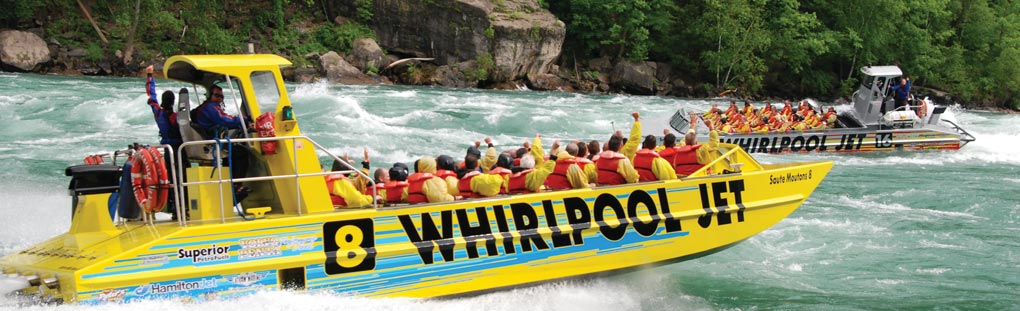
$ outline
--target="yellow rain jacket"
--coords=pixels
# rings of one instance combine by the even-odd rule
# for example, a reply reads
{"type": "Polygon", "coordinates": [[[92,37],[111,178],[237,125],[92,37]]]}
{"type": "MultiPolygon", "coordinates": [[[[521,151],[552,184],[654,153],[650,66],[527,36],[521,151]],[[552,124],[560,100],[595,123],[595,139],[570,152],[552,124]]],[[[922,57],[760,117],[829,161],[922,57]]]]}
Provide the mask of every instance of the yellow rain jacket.
{"type": "Polygon", "coordinates": [[[633,125],[626,144],[620,149],[620,153],[624,154],[632,163],[634,158],[634,157],[640,145],[642,137],[641,138],[642,130],[640,121],[635,121],[633,125]]]}
{"type": "Polygon", "coordinates": [[[497,195],[502,188],[504,188],[507,181],[501,175],[495,174],[481,173],[472,178],[470,184],[472,192],[485,197],[489,197],[497,195]]]}
{"type": "Polygon", "coordinates": [[[373,201],[372,196],[364,194],[357,189],[351,181],[345,178],[341,178],[333,181],[333,188],[329,190],[331,194],[342,197],[347,204],[348,207],[359,207],[371,205],[373,201]]]}
{"type": "Polygon", "coordinates": [[[499,152],[495,147],[488,147],[485,153],[479,161],[479,165],[482,169],[483,173],[488,173],[492,166],[496,164],[498,160],[498,156],[499,152]]]}
{"type": "MultiPolygon", "coordinates": [[[[422,192],[430,203],[455,201],[455,199],[449,192],[447,182],[443,179],[436,176],[425,181],[422,186],[422,192]]],[[[430,157],[422,157],[417,163],[416,172],[435,174],[436,172],[436,162],[434,158],[430,157]]],[[[402,200],[407,202],[408,190],[410,187],[406,187],[402,195],[402,200]]]]}

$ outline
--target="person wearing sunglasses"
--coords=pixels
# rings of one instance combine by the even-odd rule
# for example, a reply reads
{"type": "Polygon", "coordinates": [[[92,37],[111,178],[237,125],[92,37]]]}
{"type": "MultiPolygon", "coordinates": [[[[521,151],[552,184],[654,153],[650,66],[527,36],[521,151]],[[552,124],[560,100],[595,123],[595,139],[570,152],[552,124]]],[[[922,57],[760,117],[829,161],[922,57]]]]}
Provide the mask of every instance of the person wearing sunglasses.
{"type": "MultiPolygon", "coordinates": [[[[250,129],[254,123],[250,122],[242,123],[241,117],[228,114],[223,110],[223,102],[224,98],[222,88],[213,84],[209,89],[209,97],[206,101],[193,111],[192,119],[198,130],[207,141],[218,138],[223,139],[228,134],[228,130],[239,129],[246,123],[250,129]]],[[[247,176],[248,161],[251,151],[243,144],[234,143],[232,148],[228,149],[224,144],[223,150],[231,150],[230,161],[224,160],[224,165],[230,162],[234,163],[231,167],[232,178],[242,178],[247,176]]],[[[251,189],[236,182],[234,186],[237,202],[242,201],[250,193],[251,189]]]]}

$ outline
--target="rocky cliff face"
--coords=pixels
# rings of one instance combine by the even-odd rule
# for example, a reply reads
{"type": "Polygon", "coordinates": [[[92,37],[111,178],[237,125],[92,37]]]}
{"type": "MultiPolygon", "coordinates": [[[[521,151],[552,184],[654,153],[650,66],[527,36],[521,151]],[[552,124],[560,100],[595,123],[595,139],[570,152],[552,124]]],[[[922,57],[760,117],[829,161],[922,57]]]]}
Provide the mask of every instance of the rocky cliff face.
{"type": "MultiPolygon", "coordinates": [[[[539,7],[536,0],[374,0],[372,9],[373,17],[368,23],[376,30],[379,44],[388,51],[420,57],[433,57],[438,65],[451,65],[474,60],[484,64],[490,58],[495,68],[489,75],[489,79],[496,82],[524,78],[529,74],[546,74],[560,53],[565,34],[565,25],[549,12],[539,7]]],[[[353,18],[357,11],[354,0],[334,0],[329,2],[333,12],[340,12],[353,18]]]]}

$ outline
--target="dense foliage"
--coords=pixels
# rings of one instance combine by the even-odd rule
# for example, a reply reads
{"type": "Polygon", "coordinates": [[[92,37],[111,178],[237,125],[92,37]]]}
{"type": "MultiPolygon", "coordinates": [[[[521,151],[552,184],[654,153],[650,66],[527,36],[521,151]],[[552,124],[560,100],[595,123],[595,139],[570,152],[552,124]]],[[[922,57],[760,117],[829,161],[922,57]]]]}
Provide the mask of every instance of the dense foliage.
{"type": "MultiPolygon", "coordinates": [[[[259,52],[282,54],[299,64],[307,53],[333,50],[343,53],[348,52],[354,39],[375,36],[368,26],[354,22],[339,25],[327,20],[321,6],[316,1],[278,0],[265,1],[191,0],[176,1],[156,0],[81,0],[109,42],[105,46],[76,1],[57,0],[45,1],[13,1],[12,10],[0,10],[0,27],[31,28],[41,25],[48,38],[54,39],[63,46],[85,48],[90,59],[97,60],[125,47],[135,18],[139,20],[135,32],[135,48],[142,60],[182,53],[239,53],[244,51],[247,42],[254,41],[259,52]],[[134,7],[140,4],[141,11],[136,17],[134,7]]],[[[358,12],[370,19],[371,11],[358,12]]]]}
{"type": "Polygon", "coordinates": [[[705,87],[716,91],[735,89],[746,94],[767,93],[782,96],[847,96],[856,84],[858,68],[867,65],[897,64],[919,85],[956,94],[963,102],[981,102],[1003,106],[1020,107],[1020,2],[1012,0],[993,1],[983,0],[924,0],[914,1],[880,0],[828,1],[812,0],[714,0],[692,1],[655,0],[547,0],[549,9],[566,23],[568,34],[565,55],[586,55],[581,59],[604,56],[671,63],[691,81],[703,81],[705,87]]]}
{"type": "MultiPolygon", "coordinates": [[[[683,80],[714,93],[733,89],[744,95],[768,95],[790,97],[814,96],[827,98],[848,95],[856,85],[858,68],[867,65],[899,64],[916,85],[949,92],[964,102],[1020,107],[1020,9],[1020,0],[856,0],[852,1],[790,0],[541,0],[537,3],[551,11],[568,25],[563,58],[584,64],[587,59],[606,56],[615,60],[647,60],[670,63],[683,80]]],[[[344,13],[354,18],[341,26],[331,21],[325,9],[332,1],[298,0],[245,1],[215,0],[81,0],[110,42],[104,44],[78,5],[79,1],[57,0],[34,1],[0,0],[0,27],[24,29],[42,27],[48,37],[67,47],[83,47],[90,59],[98,59],[126,47],[133,28],[136,35],[134,47],[141,60],[181,53],[241,53],[245,42],[254,40],[260,52],[284,54],[299,64],[309,52],[348,51],[354,38],[375,36],[364,24],[372,19],[372,0],[352,0],[357,11],[344,13]],[[136,4],[141,6],[141,14],[135,15],[136,4]]]]}

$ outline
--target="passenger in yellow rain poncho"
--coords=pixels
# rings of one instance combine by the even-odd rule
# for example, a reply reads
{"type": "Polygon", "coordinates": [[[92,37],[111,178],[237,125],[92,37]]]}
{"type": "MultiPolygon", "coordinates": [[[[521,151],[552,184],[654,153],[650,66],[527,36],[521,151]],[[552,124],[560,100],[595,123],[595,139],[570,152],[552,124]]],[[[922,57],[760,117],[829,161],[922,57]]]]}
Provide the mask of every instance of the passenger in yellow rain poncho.
{"type": "Polygon", "coordinates": [[[575,141],[574,144],[576,144],[578,148],[578,153],[576,157],[578,164],[582,169],[588,178],[588,183],[592,185],[597,184],[597,169],[593,161],[588,158],[588,144],[583,142],[575,141]]]}
{"type": "Polygon", "coordinates": [[[453,201],[455,198],[449,194],[446,181],[436,176],[436,162],[434,158],[430,157],[423,157],[415,162],[416,172],[407,178],[408,186],[405,190],[403,198],[409,203],[432,203],[453,201]]]}
{"type": "Polygon", "coordinates": [[[637,112],[632,112],[632,116],[634,120],[631,131],[627,140],[623,147],[618,151],[624,155],[633,163],[635,155],[637,151],[640,144],[641,140],[642,129],[640,121],[640,114],[637,112]]]}
{"type": "Polygon", "coordinates": [[[484,140],[488,147],[485,153],[479,160],[479,165],[481,168],[483,173],[488,173],[491,168],[497,163],[498,157],[499,152],[494,146],[490,137],[486,137],[484,140]]]}
{"type": "MultiPolygon", "coordinates": [[[[372,196],[364,194],[356,188],[354,184],[347,177],[340,173],[326,175],[325,178],[333,205],[339,207],[359,207],[371,205],[373,201],[372,196]]],[[[335,161],[331,170],[335,172],[344,170],[345,167],[340,163],[335,161]]]]}
{"type": "Polygon", "coordinates": [[[447,189],[449,194],[455,197],[459,196],[460,192],[458,188],[458,181],[455,165],[453,158],[447,155],[440,155],[436,157],[437,167],[436,176],[445,180],[447,184],[447,189]]]}
{"type": "MultiPolygon", "coordinates": [[[[709,135],[709,141],[701,145],[697,150],[697,159],[699,164],[706,165],[714,161],[720,156],[719,149],[719,133],[713,129],[709,135]]],[[[694,133],[689,133],[685,138],[686,143],[692,146],[696,144],[696,135],[691,135],[694,133]]],[[[719,164],[721,170],[729,170],[730,168],[727,162],[723,161],[719,164]]]]}
{"type": "Polygon", "coordinates": [[[537,134],[533,141],[530,154],[535,160],[535,167],[533,172],[529,173],[526,177],[525,185],[528,191],[536,192],[550,182],[554,182],[547,188],[552,189],[570,189],[587,188],[589,179],[577,163],[575,156],[578,150],[576,144],[570,144],[566,150],[560,150],[559,141],[554,141],[550,154],[556,155],[545,161],[543,149],[542,148],[541,135],[537,134]],[[554,173],[558,177],[552,177],[554,173]],[[573,155],[569,154],[572,150],[573,155]],[[560,162],[559,166],[556,162],[560,162]]]}

